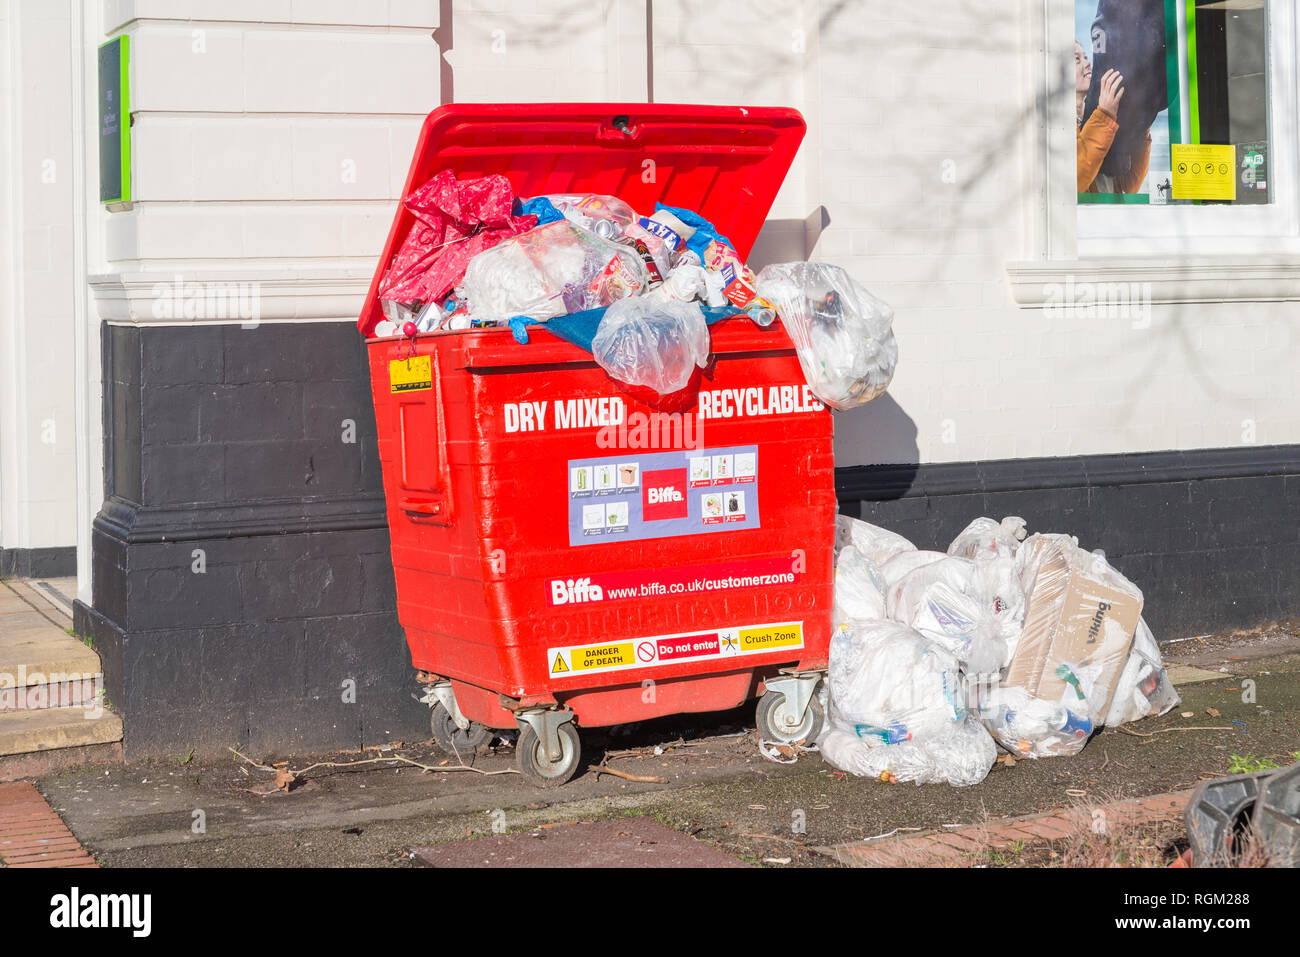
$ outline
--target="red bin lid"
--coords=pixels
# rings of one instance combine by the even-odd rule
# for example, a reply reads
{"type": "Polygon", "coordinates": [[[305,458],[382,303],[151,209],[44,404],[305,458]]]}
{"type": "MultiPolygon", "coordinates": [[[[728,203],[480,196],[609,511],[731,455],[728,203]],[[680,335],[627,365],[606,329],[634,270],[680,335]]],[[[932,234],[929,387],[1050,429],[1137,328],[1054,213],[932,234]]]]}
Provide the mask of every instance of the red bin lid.
{"type": "MultiPolygon", "coordinates": [[[[403,200],[442,169],[452,169],[459,180],[503,173],[521,198],[557,193],[591,193],[618,196],[643,215],[653,212],[656,202],[696,210],[733,242],[741,256],[747,258],[807,129],[800,112],[789,108],[654,104],[583,103],[579,104],[451,104],[434,111],[425,119],[403,193],[403,200]]],[[[400,204],[357,325],[366,336],[383,317],[377,298],[379,282],[412,225],[413,216],[400,204]]]]}

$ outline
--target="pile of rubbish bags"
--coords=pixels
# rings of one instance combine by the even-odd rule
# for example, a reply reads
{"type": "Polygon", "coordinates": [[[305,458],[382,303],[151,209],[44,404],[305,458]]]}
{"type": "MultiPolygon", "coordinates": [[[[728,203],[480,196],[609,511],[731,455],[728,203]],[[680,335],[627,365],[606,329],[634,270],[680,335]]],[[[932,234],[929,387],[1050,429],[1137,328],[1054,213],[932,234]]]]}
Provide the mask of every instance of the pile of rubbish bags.
{"type": "Polygon", "coordinates": [[[411,194],[404,204],[416,221],[389,265],[378,291],[385,318],[374,330],[377,337],[443,332],[546,321],[592,310],[605,310],[592,343],[593,358],[615,381],[669,395],[687,387],[696,369],[709,362],[710,340],[704,307],[746,315],[763,327],[779,318],[794,342],[806,378],[815,395],[834,409],[845,410],[872,400],[887,388],[898,360],[890,308],[835,265],[810,262],[769,265],[756,275],[742,260],[729,239],[695,211],[661,204],[644,216],[616,196],[559,194],[520,199],[503,175],[460,180],[444,169],[411,194]]]}
{"type": "Polygon", "coordinates": [[[1180,701],[1164,669],[1154,636],[1141,617],[1143,593],[1096,552],[1084,551],[1072,535],[1027,533],[1023,518],[977,518],[942,552],[920,550],[900,535],[846,516],[837,516],[834,634],[830,650],[827,726],[817,743],[825,760],[845,771],[889,780],[969,786],[981,782],[996,761],[999,747],[1020,759],[1076,755],[1095,730],[1167,712],[1180,701]]]}

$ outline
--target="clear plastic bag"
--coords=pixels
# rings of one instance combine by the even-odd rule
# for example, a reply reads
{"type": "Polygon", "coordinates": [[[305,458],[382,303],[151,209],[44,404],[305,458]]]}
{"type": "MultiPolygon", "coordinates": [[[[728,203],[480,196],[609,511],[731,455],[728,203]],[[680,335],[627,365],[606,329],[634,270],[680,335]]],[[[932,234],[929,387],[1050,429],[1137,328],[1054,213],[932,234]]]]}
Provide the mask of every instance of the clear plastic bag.
{"type": "Polygon", "coordinates": [[[956,660],[911,629],[890,621],[861,622],[838,632],[831,640],[827,680],[830,724],[857,737],[872,747],[935,735],[965,715],[963,687],[956,660]]]}
{"type": "Polygon", "coordinates": [[[845,546],[836,557],[834,588],[834,624],[848,626],[858,622],[883,619],[885,615],[884,579],[876,565],[864,556],[853,546],[845,546]]]}
{"type": "Polygon", "coordinates": [[[1157,643],[1145,620],[1140,620],[1129,657],[1117,682],[1114,694],[1104,720],[1105,726],[1114,726],[1166,713],[1180,702],[1180,698],[1168,678],[1157,643]]]}
{"type": "Polygon", "coordinates": [[[1087,553],[1068,535],[1032,535],[1018,548],[1015,561],[1026,600],[1023,627],[1000,687],[981,689],[979,710],[986,727],[1003,747],[1022,757],[1038,757],[1076,754],[1108,714],[1114,692],[1129,660],[1142,609],[1142,592],[1096,553],[1087,553]]]}
{"type": "Polygon", "coordinates": [[[592,352],[597,363],[614,379],[629,385],[649,387],[661,396],[675,393],[686,387],[696,368],[707,364],[710,350],[709,334],[703,313],[697,304],[674,301],[656,301],[636,298],[617,301],[606,312],[593,339],[592,352]]]}
{"type": "Polygon", "coordinates": [[[989,734],[972,714],[929,738],[878,747],[868,747],[857,737],[841,729],[831,728],[823,734],[818,743],[820,752],[826,761],[839,769],[858,775],[877,778],[889,774],[897,782],[913,782],[917,784],[946,783],[955,787],[971,786],[983,782],[996,760],[997,748],[989,734]]]}
{"type": "Polygon", "coordinates": [[[916,551],[916,546],[902,536],[885,529],[847,515],[837,514],[835,544],[836,550],[852,544],[859,553],[879,567],[898,554],[916,551]]]}
{"type": "Polygon", "coordinates": [[[605,239],[616,242],[637,219],[637,214],[626,202],[614,196],[591,194],[551,194],[544,197],[567,219],[605,239]]]}
{"type": "Polygon", "coordinates": [[[819,399],[833,408],[842,411],[862,405],[885,391],[892,379],[897,362],[897,345],[891,328],[893,310],[871,294],[838,266],[816,262],[798,262],[765,266],[757,278],[757,295],[775,306],[796,347],[807,382],[819,399]]]}
{"type": "Polygon", "coordinates": [[[460,292],[474,320],[505,320],[520,315],[539,321],[579,311],[607,306],[626,297],[642,294],[649,279],[644,265],[633,250],[606,240],[566,219],[541,226],[505,241],[474,257],[469,263],[460,292]]]}
{"type": "Polygon", "coordinates": [[[1026,521],[1018,516],[1008,516],[999,523],[988,517],[975,518],[953,541],[948,548],[948,555],[974,559],[982,552],[1004,552],[1013,557],[1020,542],[1025,538],[1026,521]]]}

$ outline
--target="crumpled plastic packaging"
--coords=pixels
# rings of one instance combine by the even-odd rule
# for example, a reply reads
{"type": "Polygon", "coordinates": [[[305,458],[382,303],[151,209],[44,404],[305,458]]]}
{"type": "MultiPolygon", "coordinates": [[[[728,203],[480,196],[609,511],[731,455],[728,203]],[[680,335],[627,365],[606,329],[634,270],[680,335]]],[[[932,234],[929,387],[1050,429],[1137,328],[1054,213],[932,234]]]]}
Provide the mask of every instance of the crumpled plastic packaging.
{"type": "Polygon", "coordinates": [[[439,301],[461,281],[470,262],[479,254],[504,240],[533,228],[537,222],[536,216],[516,216],[511,213],[515,196],[510,181],[500,175],[457,181],[452,170],[442,170],[409,196],[403,205],[415,216],[416,221],[391,262],[379,291],[379,299],[403,303],[439,301]]]}
{"type": "Polygon", "coordinates": [[[686,388],[696,368],[707,365],[710,351],[710,341],[706,321],[698,304],[675,301],[659,301],[634,298],[620,300],[611,305],[601,320],[592,343],[592,353],[595,360],[613,379],[629,385],[649,387],[662,397],[686,388]]]}
{"type": "Polygon", "coordinates": [[[469,264],[459,291],[473,320],[503,320],[522,315],[538,322],[575,312],[607,306],[625,297],[642,293],[649,279],[644,266],[634,251],[606,240],[566,219],[542,226],[506,240],[474,258],[469,264]]]}
{"type": "Polygon", "coordinates": [[[893,310],[850,277],[841,267],[815,261],[768,265],[757,275],[756,294],[774,305],[793,341],[807,381],[817,398],[841,412],[867,403],[888,389],[899,357],[892,328],[893,310]]]}
{"type": "Polygon", "coordinates": [[[1139,720],[1145,717],[1163,715],[1180,703],[1180,697],[1170,682],[1155,638],[1145,621],[1141,618],[1127,662],[1116,684],[1116,688],[1103,723],[1109,727],[1139,720]]]}
{"type": "Polygon", "coordinates": [[[916,546],[901,535],[847,515],[837,514],[836,521],[835,548],[839,549],[852,544],[863,556],[879,567],[898,554],[916,551],[916,546]]]}

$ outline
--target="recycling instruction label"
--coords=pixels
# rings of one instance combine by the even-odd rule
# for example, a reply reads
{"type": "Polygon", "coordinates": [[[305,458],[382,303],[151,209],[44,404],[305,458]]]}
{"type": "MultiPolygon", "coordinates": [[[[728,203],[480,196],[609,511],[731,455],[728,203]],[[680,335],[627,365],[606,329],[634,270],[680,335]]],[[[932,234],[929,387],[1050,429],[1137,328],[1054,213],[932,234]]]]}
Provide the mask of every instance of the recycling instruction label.
{"type": "Polygon", "coordinates": [[[552,678],[567,678],[582,674],[651,667],[693,661],[706,661],[803,648],[802,621],[705,630],[622,641],[549,648],[547,652],[548,671],[552,678]]]}

